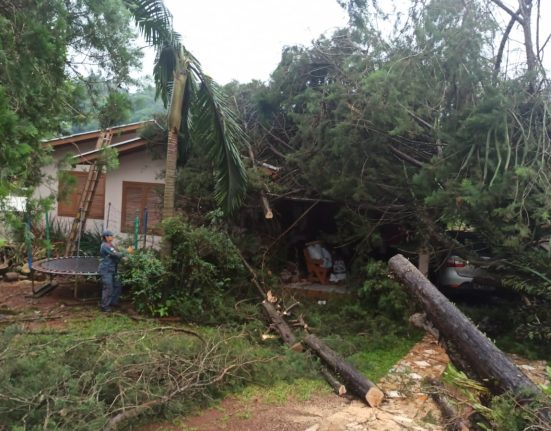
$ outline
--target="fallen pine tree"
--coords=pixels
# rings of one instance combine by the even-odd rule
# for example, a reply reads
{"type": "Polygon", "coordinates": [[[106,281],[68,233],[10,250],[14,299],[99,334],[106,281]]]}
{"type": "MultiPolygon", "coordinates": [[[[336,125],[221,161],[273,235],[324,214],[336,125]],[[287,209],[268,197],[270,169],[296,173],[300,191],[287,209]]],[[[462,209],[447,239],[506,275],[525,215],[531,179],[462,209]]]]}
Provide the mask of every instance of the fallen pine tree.
{"type": "Polygon", "coordinates": [[[496,347],[482,332],[478,330],[458,308],[454,305],[412,264],[403,255],[397,254],[389,260],[390,269],[418,301],[426,314],[426,318],[438,332],[438,337],[444,340],[445,349],[454,348],[450,358],[455,364],[472,378],[484,383],[495,394],[510,392],[518,396],[531,398],[542,394],[537,386],[524,375],[501,350],[496,347]]]}
{"type": "MultiPolygon", "coordinates": [[[[343,396],[350,393],[357,396],[368,403],[372,407],[378,407],[384,398],[384,393],[373,383],[315,336],[311,334],[304,337],[304,342],[314,354],[321,358],[328,368],[322,368],[321,373],[339,396],[343,396]],[[343,380],[345,384],[341,383],[335,374],[343,380]]],[[[268,300],[263,300],[262,305],[272,324],[276,328],[285,344],[295,351],[301,351],[297,346],[302,344],[296,342],[296,338],[292,330],[283,317],[268,300]]]]}
{"type": "Polygon", "coordinates": [[[315,335],[311,334],[304,338],[304,343],[328,365],[329,369],[333,371],[342,378],[345,383],[346,387],[352,393],[368,403],[372,407],[378,407],[384,398],[384,393],[373,383],[319,339],[315,335]]]}

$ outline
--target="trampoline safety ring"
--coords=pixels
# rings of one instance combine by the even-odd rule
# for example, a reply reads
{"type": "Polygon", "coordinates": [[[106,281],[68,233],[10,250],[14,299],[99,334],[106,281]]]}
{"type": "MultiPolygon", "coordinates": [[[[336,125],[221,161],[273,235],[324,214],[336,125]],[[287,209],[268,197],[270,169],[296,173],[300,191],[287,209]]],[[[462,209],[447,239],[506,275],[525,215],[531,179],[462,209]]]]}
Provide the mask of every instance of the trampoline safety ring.
{"type": "Polygon", "coordinates": [[[99,257],[93,256],[76,256],[72,257],[63,257],[46,259],[33,263],[33,270],[47,274],[58,275],[71,275],[94,276],[98,276],[99,257]]]}
{"type": "MultiPolygon", "coordinates": [[[[58,284],[52,281],[52,276],[56,275],[65,276],[99,276],[98,269],[100,258],[96,256],[74,256],[70,257],[63,257],[44,259],[33,263],[32,270],[50,275],[50,282],[39,288],[36,292],[34,289],[34,276],[33,279],[33,297],[40,297],[56,288],[58,284]]],[[[76,289],[75,296],[76,298],[76,289]]]]}

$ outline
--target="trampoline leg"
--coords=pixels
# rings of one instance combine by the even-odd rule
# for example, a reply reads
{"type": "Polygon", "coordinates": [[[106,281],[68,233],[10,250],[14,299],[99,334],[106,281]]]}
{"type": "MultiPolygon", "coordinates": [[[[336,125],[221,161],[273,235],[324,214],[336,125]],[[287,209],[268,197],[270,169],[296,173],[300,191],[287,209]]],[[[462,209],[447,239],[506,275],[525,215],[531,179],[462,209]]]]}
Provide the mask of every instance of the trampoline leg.
{"type": "Polygon", "coordinates": [[[35,291],[34,286],[34,276],[33,279],[33,284],[32,289],[33,293],[32,297],[35,298],[39,298],[52,291],[59,285],[58,282],[52,280],[52,276],[50,274],[50,281],[35,291]]]}
{"type": "Polygon", "coordinates": [[[78,292],[80,283],[79,280],[84,280],[84,286],[86,286],[86,279],[79,276],[75,276],[74,282],[73,293],[74,299],[79,301],[82,302],[88,302],[97,301],[99,297],[79,297],[78,292]]]}

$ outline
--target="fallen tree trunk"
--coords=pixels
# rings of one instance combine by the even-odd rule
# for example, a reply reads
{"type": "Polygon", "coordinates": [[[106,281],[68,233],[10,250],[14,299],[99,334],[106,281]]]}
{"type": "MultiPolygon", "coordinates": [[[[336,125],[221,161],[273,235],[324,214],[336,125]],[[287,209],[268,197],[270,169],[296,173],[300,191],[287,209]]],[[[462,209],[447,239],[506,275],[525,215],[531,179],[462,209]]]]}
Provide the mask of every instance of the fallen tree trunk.
{"type": "Polygon", "coordinates": [[[429,387],[431,397],[440,410],[445,423],[445,429],[448,431],[469,431],[469,426],[465,420],[457,411],[444,392],[444,385],[439,381],[432,378],[426,378],[425,382],[429,387]]]}
{"type": "Polygon", "coordinates": [[[347,393],[346,387],[336,379],[330,371],[323,367],[319,369],[321,373],[328,383],[339,396],[345,396],[347,393]]]}
{"type": "Polygon", "coordinates": [[[292,331],[292,330],[283,318],[277,311],[271,303],[266,300],[265,299],[262,303],[263,308],[270,319],[273,325],[279,333],[285,344],[289,345],[292,350],[297,351],[302,351],[303,349],[301,343],[298,343],[292,331]]]}
{"type": "Polygon", "coordinates": [[[304,338],[304,343],[313,351],[328,365],[329,369],[337,373],[343,380],[347,388],[352,393],[364,400],[372,407],[378,407],[384,398],[383,392],[373,383],[351,365],[346,362],[335,352],[326,345],[314,335],[310,334],[304,338]]]}
{"type": "Polygon", "coordinates": [[[441,338],[450,343],[467,363],[471,369],[464,372],[475,372],[471,377],[486,383],[491,391],[497,394],[510,391],[518,395],[522,394],[532,396],[540,393],[536,385],[529,380],[492,342],[469,321],[464,314],[460,311],[404,257],[399,254],[390,259],[389,264],[391,269],[398,278],[421,304],[429,321],[439,332],[441,338]]]}

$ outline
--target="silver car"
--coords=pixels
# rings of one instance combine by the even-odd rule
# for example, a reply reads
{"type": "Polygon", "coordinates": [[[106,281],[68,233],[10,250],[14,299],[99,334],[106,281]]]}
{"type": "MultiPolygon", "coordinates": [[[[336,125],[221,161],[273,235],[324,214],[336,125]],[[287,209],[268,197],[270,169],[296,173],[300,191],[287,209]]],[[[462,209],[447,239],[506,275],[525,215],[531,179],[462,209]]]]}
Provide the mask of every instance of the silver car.
{"type": "MultiPolygon", "coordinates": [[[[438,273],[438,283],[439,287],[447,289],[465,289],[488,290],[492,290],[496,287],[491,285],[495,283],[489,273],[483,269],[471,264],[466,260],[456,255],[451,254],[446,260],[438,273]]],[[[486,256],[482,259],[489,259],[486,256]]]]}
{"type": "MultiPolygon", "coordinates": [[[[471,263],[467,260],[459,256],[452,250],[442,264],[437,275],[437,282],[439,287],[443,289],[478,290],[494,290],[498,283],[495,278],[484,269],[471,263]]],[[[471,232],[449,232],[450,236],[459,242],[478,252],[482,260],[488,260],[491,258],[483,254],[489,254],[485,246],[480,244],[479,239],[471,232]]]]}

